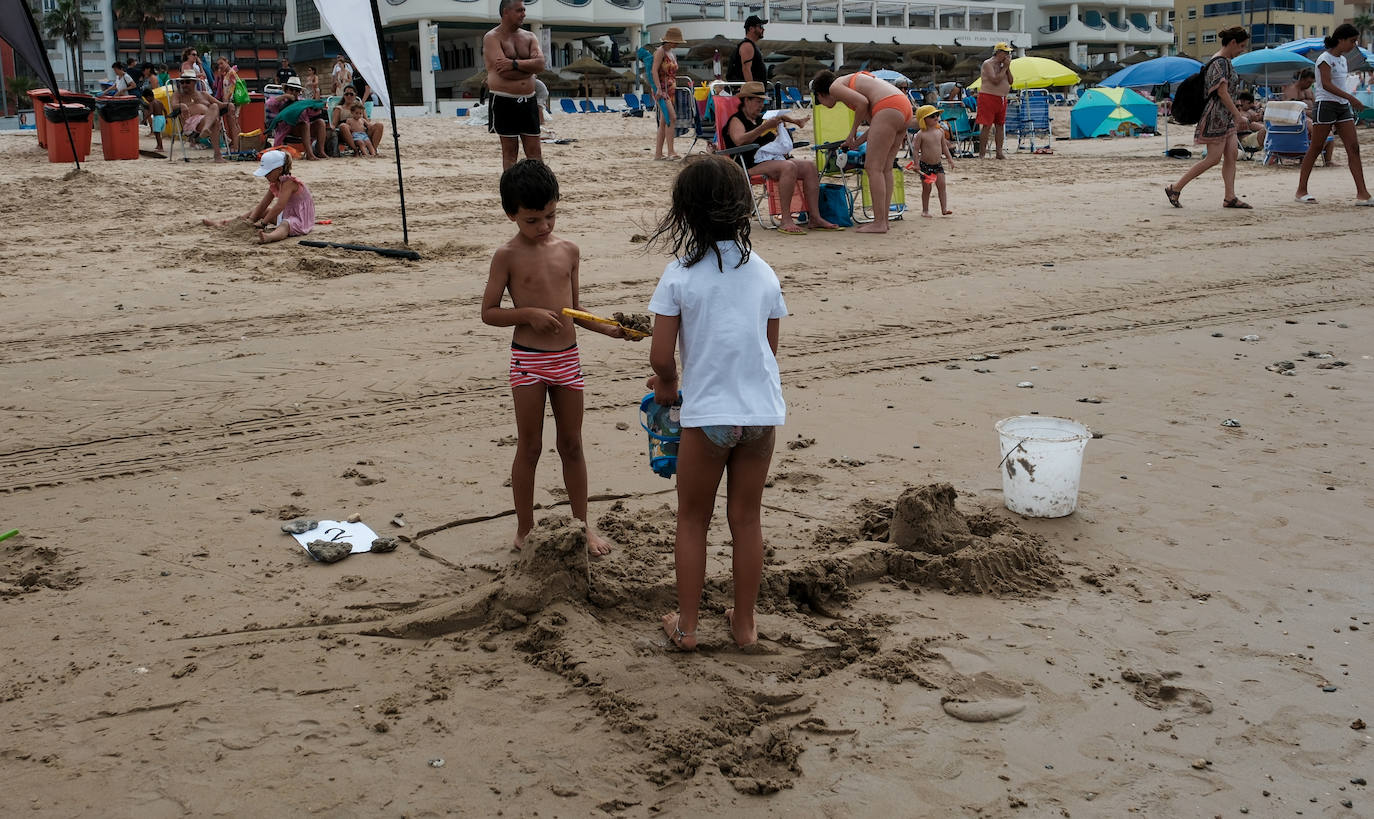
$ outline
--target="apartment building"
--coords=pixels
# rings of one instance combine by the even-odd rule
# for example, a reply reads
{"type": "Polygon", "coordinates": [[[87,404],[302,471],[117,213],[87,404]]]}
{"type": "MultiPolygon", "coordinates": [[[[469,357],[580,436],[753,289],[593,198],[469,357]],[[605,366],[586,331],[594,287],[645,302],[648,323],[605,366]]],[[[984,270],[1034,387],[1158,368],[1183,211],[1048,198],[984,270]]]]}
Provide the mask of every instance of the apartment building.
{"type": "Polygon", "coordinates": [[[1337,3],[1332,0],[1233,0],[1209,3],[1196,0],[1176,0],[1174,25],[1179,51],[1200,58],[1210,55],[1220,47],[1216,33],[1234,26],[1244,26],[1251,32],[1253,48],[1264,48],[1303,38],[1327,35],[1341,21],[1337,14],[1337,3]]]}
{"type": "MultiPolygon", "coordinates": [[[[285,0],[182,0],[165,3],[160,25],[144,32],[143,46],[150,61],[179,65],[184,48],[194,46],[201,54],[216,58],[226,55],[237,66],[240,77],[252,88],[257,89],[273,75],[285,50],[283,36],[286,8],[285,0]]],[[[135,23],[124,20],[118,22],[114,55],[122,61],[140,57],[139,33],[135,23]]]]}

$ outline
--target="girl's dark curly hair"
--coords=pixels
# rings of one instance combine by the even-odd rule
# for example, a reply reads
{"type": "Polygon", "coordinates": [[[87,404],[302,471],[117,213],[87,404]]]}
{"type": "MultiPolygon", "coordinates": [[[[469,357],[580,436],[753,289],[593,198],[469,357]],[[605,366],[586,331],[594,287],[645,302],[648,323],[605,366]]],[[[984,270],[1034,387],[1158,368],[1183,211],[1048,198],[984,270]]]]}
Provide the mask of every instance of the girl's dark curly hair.
{"type": "Polygon", "coordinates": [[[718,267],[723,271],[723,259],[715,243],[731,240],[741,252],[740,265],[751,257],[752,192],[744,171],[728,158],[714,155],[702,155],[685,163],[673,186],[670,209],[658,225],[649,243],[667,250],[689,267],[701,262],[710,251],[716,254],[718,267]]]}

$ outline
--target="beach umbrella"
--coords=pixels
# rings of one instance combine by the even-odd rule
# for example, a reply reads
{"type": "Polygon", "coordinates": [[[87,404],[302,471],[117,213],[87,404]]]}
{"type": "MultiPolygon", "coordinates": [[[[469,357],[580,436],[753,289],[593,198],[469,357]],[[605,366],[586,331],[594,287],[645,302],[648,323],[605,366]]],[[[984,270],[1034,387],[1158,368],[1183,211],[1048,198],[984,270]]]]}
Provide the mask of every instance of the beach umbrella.
{"type": "Polygon", "coordinates": [[[593,57],[587,56],[581,58],[566,66],[562,67],[561,71],[574,74],[580,78],[586,89],[586,98],[591,96],[591,80],[594,76],[602,81],[603,93],[603,106],[606,102],[605,96],[608,78],[617,74],[615,70],[601,63],[593,57]]]}
{"type": "Polygon", "coordinates": [[[876,44],[870,41],[868,44],[851,47],[846,46],[844,50],[846,59],[860,61],[867,64],[894,65],[901,61],[901,56],[896,51],[876,44]]]}
{"type": "Polygon", "coordinates": [[[1140,126],[1156,127],[1157,123],[1157,109],[1154,103],[1129,88],[1098,88],[1086,89],[1070,113],[1071,139],[1092,138],[1113,132],[1124,122],[1132,122],[1140,126]]]}
{"type": "MultiPolygon", "coordinates": [[[[906,55],[910,63],[905,64],[919,63],[928,67],[949,70],[958,62],[958,58],[955,54],[948,52],[937,46],[922,46],[908,49],[906,55]]],[[[903,70],[899,66],[897,70],[903,70]]]]}
{"type": "Polygon", "coordinates": [[[896,71],[884,69],[871,72],[873,76],[899,87],[906,87],[911,84],[911,80],[906,76],[896,71]]]}
{"type": "Polygon", "coordinates": [[[1180,82],[1188,77],[1197,73],[1202,67],[1202,63],[1187,57],[1164,56],[1142,62],[1123,68],[1101,81],[1098,87],[1149,87],[1180,82]]]}
{"type": "Polygon", "coordinates": [[[487,74],[486,70],[479,70],[474,74],[467,78],[461,83],[461,87],[467,90],[478,90],[486,80],[487,74]]]}
{"type": "Polygon", "coordinates": [[[1252,80],[1262,80],[1264,86],[1269,86],[1269,75],[1286,78],[1305,68],[1312,69],[1316,66],[1311,59],[1296,52],[1270,48],[1265,48],[1244,53],[1232,60],[1232,64],[1239,76],[1252,80]]]}
{"type": "MultiPolygon", "coordinates": [[[[1013,78],[1013,90],[1019,90],[1037,88],[1046,88],[1054,86],[1072,86],[1080,81],[1079,75],[1054,60],[1036,57],[1022,57],[1011,60],[1010,65],[1013,78]]],[[[966,87],[976,91],[981,82],[980,77],[966,87]]]]}
{"type": "Polygon", "coordinates": [[[791,57],[801,58],[801,66],[798,72],[798,76],[804,84],[810,79],[807,75],[807,64],[811,61],[821,61],[834,59],[834,45],[822,42],[812,42],[803,38],[798,41],[784,42],[779,44],[770,51],[763,47],[764,53],[773,53],[791,57]]]}
{"type": "Polygon", "coordinates": [[[686,57],[691,60],[710,60],[718,50],[722,56],[722,61],[728,60],[729,55],[733,53],[737,44],[722,35],[718,34],[711,39],[699,42],[688,49],[686,57]]]}
{"type": "Polygon", "coordinates": [[[1118,61],[1121,66],[1129,66],[1141,63],[1146,61],[1152,59],[1150,55],[1144,51],[1137,51],[1118,61]]]}
{"type": "MultiPolygon", "coordinates": [[[[1314,60],[1325,50],[1324,37],[1311,37],[1275,46],[1274,50],[1286,51],[1299,54],[1314,60]]],[[[1360,47],[1346,55],[1347,67],[1350,71],[1369,70],[1365,67],[1374,64],[1374,55],[1367,49],[1360,47]]]]}

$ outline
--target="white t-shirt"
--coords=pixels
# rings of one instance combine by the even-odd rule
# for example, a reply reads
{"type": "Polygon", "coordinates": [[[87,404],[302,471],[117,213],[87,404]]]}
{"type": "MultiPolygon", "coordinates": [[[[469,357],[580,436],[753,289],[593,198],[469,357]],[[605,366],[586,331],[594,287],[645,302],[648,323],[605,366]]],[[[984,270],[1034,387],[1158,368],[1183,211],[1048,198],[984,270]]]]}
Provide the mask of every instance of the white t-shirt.
{"type": "Polygon", "coordinates": [[[788,315],[777,274],[754,252],[743,266],[736,267],[741,254],[731,241],[717,243],[725,266],[721,271],[714,251],[690,269],[677,260],[668,263],[648,306],[657,315],[680,317],[679,344],[682,362],[682,427],[696,427],[723,425],[754,426],[780,426],[785,422],[786,406],[782,396],[778,365],[767,339],[767,321],[788,315]]]}
{"type": "Polygon", "coordinates": [[[1346,91],[1347,73],[1347,62],[1345,56],[1334,56],[1324,51],[1317,59],[1316,81],[1314,88],[1314,96],[1316,101],[1348,102],[1345,98],[1338,96],[1324,86],[1322,80],[1321,64],[1326,62],[1330,67],[1331,86],[1346,91]]]}

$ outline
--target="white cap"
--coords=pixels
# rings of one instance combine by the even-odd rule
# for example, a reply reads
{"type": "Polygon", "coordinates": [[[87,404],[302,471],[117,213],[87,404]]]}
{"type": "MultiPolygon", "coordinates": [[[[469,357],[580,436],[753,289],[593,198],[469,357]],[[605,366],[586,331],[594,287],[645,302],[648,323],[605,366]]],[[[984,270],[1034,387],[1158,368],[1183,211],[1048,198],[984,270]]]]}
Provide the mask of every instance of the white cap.
{"type": "Polygon", "coordinates": [[[273,171],[283,167],[285,163],[286,155],[284,151],[276,150],[263,153],[260,164],[253,174],[257,177],[264,177],[273,171]]]}

